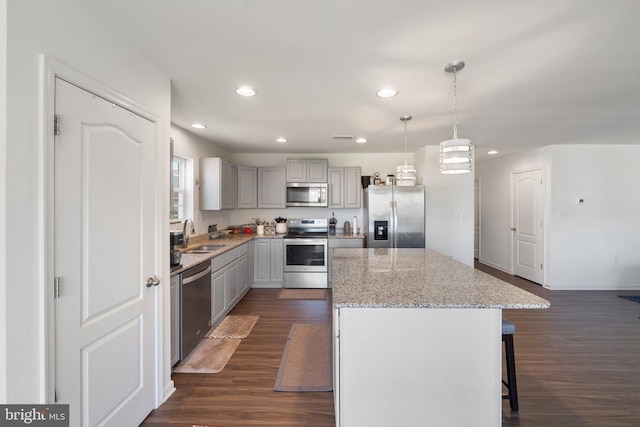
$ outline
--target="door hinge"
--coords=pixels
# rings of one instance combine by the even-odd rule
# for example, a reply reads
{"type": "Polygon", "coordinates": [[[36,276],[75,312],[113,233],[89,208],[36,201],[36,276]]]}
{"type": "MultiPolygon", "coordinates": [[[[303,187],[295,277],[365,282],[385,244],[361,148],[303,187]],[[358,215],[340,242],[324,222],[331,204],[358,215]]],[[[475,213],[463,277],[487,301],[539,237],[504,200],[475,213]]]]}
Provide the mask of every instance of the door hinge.
{"type": "Polygon", "coordinates": [[[543,265],[541,262],[540,267],[542,269],[543,269],[543,265]]]}
{"type": "Polygon", "coordinates": [[[55,277],[54,280],[54,299],[56,299],[60,297],[60,279],[59,277],[55,277]]]}
{"type": "Polygon", "coordinates": [[[60,121],[61,119],[59,114],[55,114],[54,117],[54,135],[56,136],[60,135],[60,121]]]}

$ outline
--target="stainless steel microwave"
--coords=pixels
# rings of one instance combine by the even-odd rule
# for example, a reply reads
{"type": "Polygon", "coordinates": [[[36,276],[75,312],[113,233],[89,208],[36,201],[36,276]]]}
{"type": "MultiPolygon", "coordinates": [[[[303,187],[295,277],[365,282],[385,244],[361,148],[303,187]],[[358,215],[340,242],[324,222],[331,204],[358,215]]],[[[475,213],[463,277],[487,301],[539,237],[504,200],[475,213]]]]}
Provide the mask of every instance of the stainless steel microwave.
{"type": "Polygon", "coordinates": [[[328,205],[327,189],[328,187],[327,183],[287,183],[286,194],[286,206],[291,207],[327,207],[328,205]]]}

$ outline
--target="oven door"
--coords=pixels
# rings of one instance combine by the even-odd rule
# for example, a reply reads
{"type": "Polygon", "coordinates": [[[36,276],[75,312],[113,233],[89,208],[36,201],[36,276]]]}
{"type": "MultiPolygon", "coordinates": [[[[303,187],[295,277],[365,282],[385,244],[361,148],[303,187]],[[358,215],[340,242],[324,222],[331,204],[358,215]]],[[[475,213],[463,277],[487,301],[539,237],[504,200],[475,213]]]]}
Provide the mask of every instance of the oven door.
{"type": "Polygon", "coordinates": [[[327,244],[327,239],[285,238],[284,241],[284,272],[327,272],[328,268],[327,255],[328,257],[327,244]]]}

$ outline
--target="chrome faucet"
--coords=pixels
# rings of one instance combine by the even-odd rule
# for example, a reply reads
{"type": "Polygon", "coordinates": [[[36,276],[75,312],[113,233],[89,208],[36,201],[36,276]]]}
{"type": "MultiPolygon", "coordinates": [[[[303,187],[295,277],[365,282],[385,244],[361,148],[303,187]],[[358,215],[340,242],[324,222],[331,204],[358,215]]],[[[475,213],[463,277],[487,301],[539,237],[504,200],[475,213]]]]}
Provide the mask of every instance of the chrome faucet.
{"type": "Polygon", "coordinates": [[[183,237],[184,235],[183,244],[183,248],[187,248],[189,240],[189,236],[186,231],[187,227],[187,222],[191,221],[191,233],[189,234],[195,234],[194,224],[192,219],[188,218],[184,220],[183,229],[183,237]]]}

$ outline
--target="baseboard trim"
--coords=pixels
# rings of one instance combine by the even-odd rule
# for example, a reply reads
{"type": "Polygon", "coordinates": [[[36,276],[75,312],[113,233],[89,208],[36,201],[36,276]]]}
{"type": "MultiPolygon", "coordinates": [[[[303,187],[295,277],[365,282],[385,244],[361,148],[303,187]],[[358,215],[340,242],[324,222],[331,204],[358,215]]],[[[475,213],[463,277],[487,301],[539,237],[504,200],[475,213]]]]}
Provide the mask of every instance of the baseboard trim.
{"type": "Polygon", "coordinates": [[[262,289],[278,289],[283,287],[283,283],[281,282],[277,283],[279,282],[272,283],[274,282],[264,283],[256,283],[254,282],[251,286],[251,288],[262,289]]]}
{"type": "Polygon", "coordinates": [[[482,259],[478,259],[478,262],[487,266],[501,271],[508,274],[512,275],[511,271],[502,267],[493,264],[487,261],[482,259]]]}

